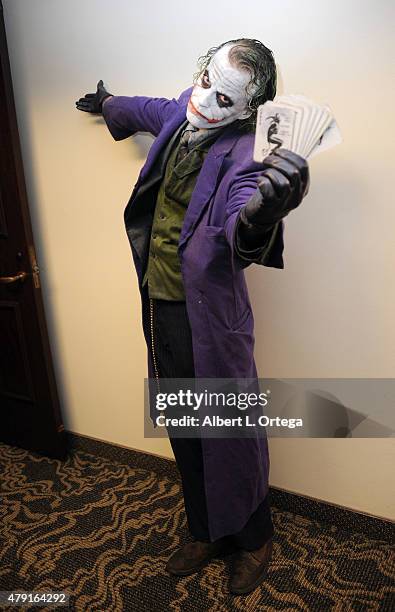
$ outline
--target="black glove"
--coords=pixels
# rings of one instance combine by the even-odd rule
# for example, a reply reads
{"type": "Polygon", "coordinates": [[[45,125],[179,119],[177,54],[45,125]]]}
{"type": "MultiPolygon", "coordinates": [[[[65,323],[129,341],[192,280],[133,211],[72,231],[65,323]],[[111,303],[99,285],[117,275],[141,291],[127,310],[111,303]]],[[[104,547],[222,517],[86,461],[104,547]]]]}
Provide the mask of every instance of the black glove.
{"type": "Polygon", "coordinates": [[[264,169],[261,176],[257,179],[258,188],[241,211],[240,217],[245,226],[259,231],[278,222],[292,210],[297,207],[308,192],[309,184],[309,169],[307,161],[302,157],[284,148],[280,148],[263,160],[264,169]]]}
{"type": "Polygon", "coordinates": [[[84,96],[77,101],[76,104],[77,109],[83,111],[93,113],[102,113],[102,105],[105,99],[112,96],[105,88],[101,79],[97,84],[97,89],[96,93],[89,93],[84,96]]]}

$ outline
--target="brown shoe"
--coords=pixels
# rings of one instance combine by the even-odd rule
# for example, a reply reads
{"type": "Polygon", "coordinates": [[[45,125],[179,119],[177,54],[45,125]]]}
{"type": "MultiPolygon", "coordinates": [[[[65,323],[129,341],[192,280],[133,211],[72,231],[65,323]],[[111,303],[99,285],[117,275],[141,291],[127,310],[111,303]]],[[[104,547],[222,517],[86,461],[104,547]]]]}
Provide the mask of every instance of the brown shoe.
{"type": "Polygon", "coordinates": [[[168,560],[166,564],[166,569],[169,573],[180,576],[185,576],[194,573],[206,565],[214,557],[234,551],[232,545],[222,539],[215,542],[203,542],[199,541],[189,542],[175,552],[168,560]]]}
{"type": "Polygon", "coordinates": [[[245,594],[252,591],[263,581],[266,576],[268,567],[272,554],[272,539],[270,539],[260,549],[252,551],[242,550],[237,556],[233,565],[230,586],[230,591],[234,594],[245,594]]]}

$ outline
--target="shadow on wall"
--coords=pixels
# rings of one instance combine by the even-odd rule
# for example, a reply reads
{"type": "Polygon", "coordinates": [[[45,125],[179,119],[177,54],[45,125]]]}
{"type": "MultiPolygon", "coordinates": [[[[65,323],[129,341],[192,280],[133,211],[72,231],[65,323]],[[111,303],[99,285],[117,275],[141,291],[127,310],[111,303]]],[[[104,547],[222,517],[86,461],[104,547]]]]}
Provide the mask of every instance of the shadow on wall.
{"type": "MultiPolygon", "coordinates": [[[[128,139],[130,144],[131,149],[131,153],[130,155],[132,159],[144,163],[152,144],[155,139],[154,135],[144,132],[138,132],[132,136],[128,139]]],[[[93,124],[106,129],[106,125],[104,119],[100,116],[92,115],[88,116],[88,120],[91,120],[93,124]]],[[[131,184],[131,189],[133,186],[131,184]]]]}

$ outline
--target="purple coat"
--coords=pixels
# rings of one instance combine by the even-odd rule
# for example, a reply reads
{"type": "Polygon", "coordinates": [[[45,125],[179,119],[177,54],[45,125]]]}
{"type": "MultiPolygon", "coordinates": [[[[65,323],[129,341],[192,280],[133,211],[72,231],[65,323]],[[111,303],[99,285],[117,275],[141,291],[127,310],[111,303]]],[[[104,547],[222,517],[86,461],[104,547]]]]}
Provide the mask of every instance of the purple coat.
{"type": "MultiPolygon", "coordinates": [[[[183,223],[178,250],[192,335],[194,364],[196,377],[207,378],[255,378],[257,374],[254,358],[254,322],[243,269],[253,261],[268,266],[283,268],[283,223],[277,224],[267,245],[249,258],[241,257],[236,248],[234,237],[239,212],[256,189],[256,181],[263,167],[252,159],[254,134],[240,134],[231,123],[209,150],[198,177],[183,223]]],[[[210,535],[212,540],[240,531],[268,492],[269,457],[266,439],[258,438],[227,439],[202,439],[206,490],[210,535]]],[[[156,136],[126,208],[124,218],[139,281],[140,291],[149,242],[151,218],[140,204],[139,195],[155,169],[155,164],[177,128],[186,120],[186,106],[193,88],[189,88],[176,99],[116,96],[104,103],[103,116],[114,139],[121,140],[142,130],[156,136]]],[[[148,342],[148,371],[150,378],[154,376],[151,348],[148,342]]],[[[142,300],[148,299],[142,290],[142,300]]]]}

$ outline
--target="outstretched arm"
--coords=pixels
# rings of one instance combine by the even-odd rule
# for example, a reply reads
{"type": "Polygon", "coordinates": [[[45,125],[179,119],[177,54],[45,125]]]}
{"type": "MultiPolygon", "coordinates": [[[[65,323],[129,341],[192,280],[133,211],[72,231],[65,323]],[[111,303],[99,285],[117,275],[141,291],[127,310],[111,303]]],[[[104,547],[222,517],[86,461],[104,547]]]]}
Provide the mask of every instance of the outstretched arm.
{"type": "Polygon", "coordinates": [[[165,122],[178,107],[178,103],[176,99],[159,98],[140,96],[114,96],[105,89],[102,80],[97,83],[97,91],[91,94],[87,94],[76,102],[77,109],[87,112],[102,114],[109,130],[115,140],[122,140],[140,131],[149,132],[157,136],[165,122]]]}

